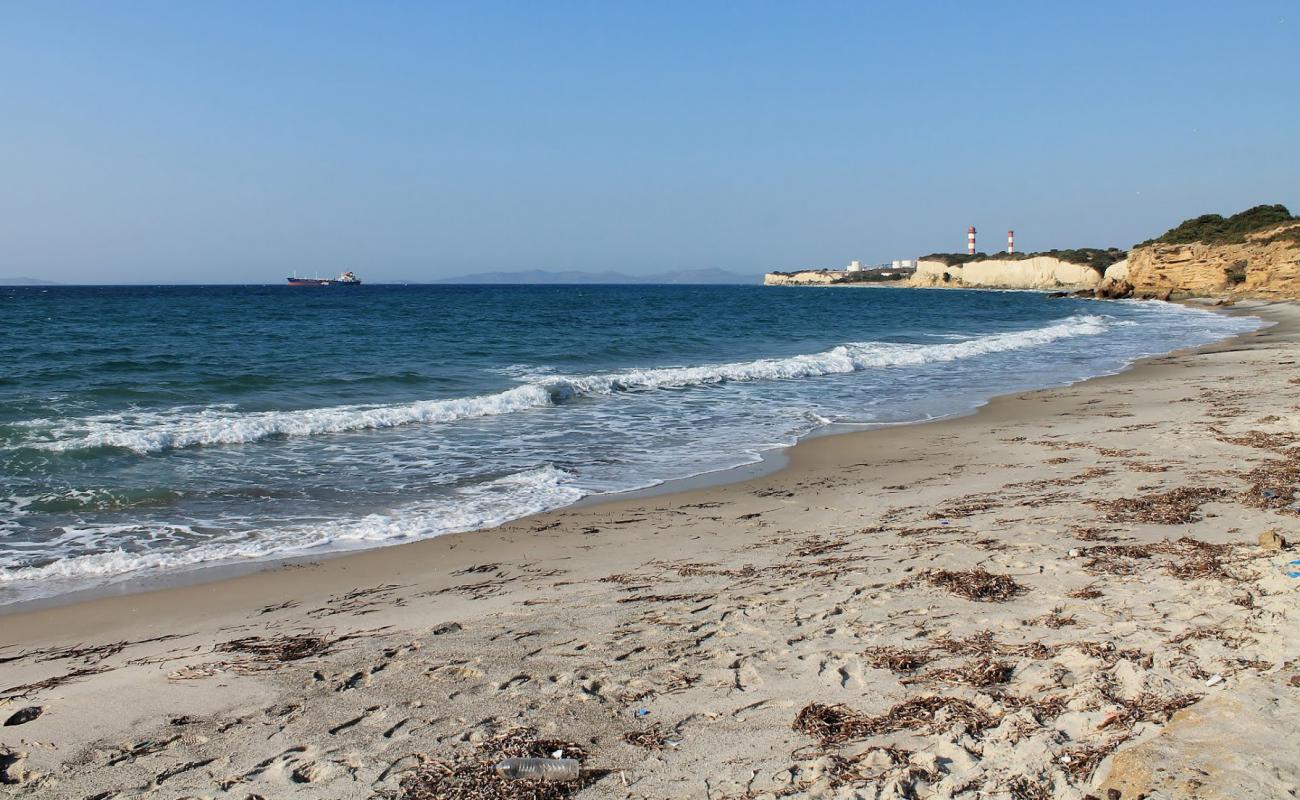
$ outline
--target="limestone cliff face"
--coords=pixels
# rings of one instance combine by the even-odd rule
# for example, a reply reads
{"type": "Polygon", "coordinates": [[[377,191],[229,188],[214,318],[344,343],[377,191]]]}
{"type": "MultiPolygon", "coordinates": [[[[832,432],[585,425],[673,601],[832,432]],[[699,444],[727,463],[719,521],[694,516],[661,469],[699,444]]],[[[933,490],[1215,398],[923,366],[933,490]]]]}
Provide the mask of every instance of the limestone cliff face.
{"type": "Polygon", "coordinates": [[[1192,244],[1156,244],[1137,247],[1130,253],[1128,279],[1137,294],[1156,294],[1166,291],[1187,295],[1212,295],[1227,294],[1267,298],[1300,298],[1300,244],[1295,237],[1277,238],[1280,233],[1292,232],[1300,227],[1300,223],[1288,223],[1279,227],[1248,235],[1246,243],[1226,245],[1196,243],[1192,244]]]}
{"type": "Polygon", "coordinates": [[[790,273],[776,272],[767,273],[764,278],[764,285],[807,285],[830,284],[836,281],[836,277],[843,274],[835,271],[823,270],[808,270],[799,272],[790,273]]]}
{"type": "Polygon", "coordinates": [[[1095,288],[1103,277],[1093,268],[1070,263],[1046,255],[1017,261],[989,259],[956,266],[948,266],[938,261],[921,260],[918,264],[916,274],[909,280],[908,285],[922,287],[1036,289],[1074,289],[1095,288]]]}

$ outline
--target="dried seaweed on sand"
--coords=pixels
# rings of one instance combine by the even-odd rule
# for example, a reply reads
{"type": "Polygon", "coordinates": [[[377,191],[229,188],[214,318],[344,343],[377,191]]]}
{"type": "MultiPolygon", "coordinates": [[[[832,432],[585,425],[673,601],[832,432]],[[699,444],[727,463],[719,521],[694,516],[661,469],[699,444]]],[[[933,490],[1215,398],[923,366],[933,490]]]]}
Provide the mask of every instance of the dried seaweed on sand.
{"type": "Polygon", "coordinates": [[[284,634],[268,637],[253,636],[220,643],[213,648],[216,652],[239,653],[249,655],[265,661],[286,662],[300,660],[313,656],[327,654],[338,640],[327,636],[310,633],[301,634],[284,634]]]}
{"type": "Polygon", "coordinates": [[[1241,476],[1250,483],[1249,487],[1238,495],[1239,500],[1244,504],[1255,508],[1270,509],[1281,511],[1288,510],[1295,502],[1296,485],[1300,483],[1300,462],[1293,460],[1286,461],[1275,459],[1271,459],[1259,464],[1241,476]]]}
{"type": "Polygon", "coordinates": [[[870,666],[880,669],[888,669],[897,673],[910,673],[930,662],[933,657],[928,651],[923,649],[883,646],[875,646],[865,650],[863,654],[864,659],[870,666]]]}
{"type": "Polygon", "coordinates": [[[1036,641],[1021,643],[1010,643],[997,640],[991,631],[986,630],[965,637],[957,638],[946,636],[936,640],[934,646],[954,656],[963,655],[989,657],[996,655],[1032,658],[1038,660],[1050,658],[1059,650],[1058,646],[1049,645],[1036,641]]]}
{"type": "Polygon", "coordinates": [[[604,770],[592,770],[584,767],[589,755],[583,748],[572,742],[536,739],[536,730],[529,728],[518,728],[483,742],[475,752],[461,754],[452,761],[431,760],[410,771],[401,779],[401,800],[567,800],[608,773],[604,770]],[[573,782],[548,782],[525,780],[509,780],[495,773],[494,764],[504,758],[519,757],[551,758],[556,751],[563,751],[563,757],[578,760],[583,766],[581,779],[573,782]]]}
{"type": "Polygon", "coordinates": [[[1228,492],[1223,488],[1200,487],[1181,487],[1166,492],[1108,501],[1096,501],[1092,504],[1103,512],[1108,520],[1114,522],[1136,522],[1156,524],[1185,524],[1195,521],[1197,512],[1204,503],[1225,496],[1228,492]]]}
{"type": "Polygon", "coordinates": [[[930,585],[944,589],[971,600],[987,602],[1003,602],[1029,590],[1009,576],[992,574],[980,568],[968,570],[931,570],[924,573],[924,578],[930,585]]]}
{"type": "Polygon", "coordinates": [[[717,595],[709,593],[685,593],[679,594],[644,595],[621,598],[616,602],[623,604],[639,602],[701,602],[712,599],[717,595]]]}
{"type": "Polygon", "coordinates": [[[968,701],[954,697],[925,696],[910,699],[896,705],[883,715],[873,716],[839,705],[809,704],[799,712],[792,726],[794,730],[816,738],[824,745],[832,745],[902,730],[907,730],[919,733],[932,733],[962,726],[973,737],[997,723],[994,718],[968,701]]]}
{"type": "Polygon", "coordinates": [[[1007,782],[1006,787],[1007,796],[1014,800],[1051,800],[1054,796],[1049,785],[1040,780],[1031,779],[1022,775],[1013,778],[1007,782]]]}
{"type": "Polygon", "coordinates": [[[108,671],[108,668],[98,667],[90,667],[75,670],[40,681],[8,688],[0,692],[0,703],[29,697],[40,691],[60,686],[82,678],[108,671]]]}
{"type": "Polygon", "coordinates": [[[1014,673],[1014,665],[1007,662],[998,661],[985,657],[970,660],[959,666],[934,669],[917,678],[904,682],[913,682],[920,681],[967,685],[984,688],[1007,683],[1014,673]]]}
{"type": "Polygon", "coordinates": [[[926,514],[925,518],[930,520],[949,519],[961,519],[1000,508],[1001,504],[986,500],[966,498],[926,514]]]}
{"type": "Polygon", "coordinates": [[[1139,570],[1139,562],[1161,555],[1173,557],[1165,564],[1166,573],[1181,579],[1210,578],[1231,578],[1225,567],[1225,560],[1236,548],[1231,544],[1215,544],[1187,537],[1182,537],[1176,540],[1164,540],[1152,543],[1125,545],[1099,545],[1083,549],[1084,568],[1092,574],[1131,575],[1139,570]]]}
{"type": "Polygon", "coordinates": [[[660,750],[669,744],[670,734],[664,731],[660,725],[656,724],[648,728],[636,731],[630,731],[624,734],[622,738],[626,742],[635,746],[651,750],[660,750]]]}
{"type": "Polygon", "coordinates": [[[834,540],[821,536],[813,536],[801,546],[790,552],[792,556],[803,558],[822,555],[846,547],[849,543],[844,539],[834,540]]]}
{"type": "Polygon", "coordinates": [[[1089,780],[1093,773],[1103,760],[1107,757],[1125,741],[1127,737],[1121,737],[1097,744],[1085,745],[1061,753],[1057,760],[1076,783],[1083,783],[1089,780]]]}

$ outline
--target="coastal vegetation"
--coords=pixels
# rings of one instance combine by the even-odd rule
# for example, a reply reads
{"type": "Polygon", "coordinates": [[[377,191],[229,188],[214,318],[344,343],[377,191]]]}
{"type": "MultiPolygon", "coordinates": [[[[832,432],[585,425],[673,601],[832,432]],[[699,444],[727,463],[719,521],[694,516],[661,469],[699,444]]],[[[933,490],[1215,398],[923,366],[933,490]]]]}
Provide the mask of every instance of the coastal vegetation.
{"type": "MultiPolygon", "coordinates": [[[[1256,206],[1225,218],[1218,214],[1206,214],[1185,221],[1156,238],[1142,242],[1138,246],[1157,244],[1240,244],[1245,242],[1248,235],[1282,225],[1289,222],[1300,222],[1300,217],[1292,215],[1288,208],[1281,204],[1256,206]]],[[[1280,232],[1269,240],[1300,237],[1300,225],[1280,232]]]]}
{"type": "Polygon", "coordinates": [[[1091,248],[1057,249],[1026,253],[1015,253],[997,252],[990,254],[979,252],[974,254],[958,253],[935,253],[923,256],[921,260],[937,261],[949,266],[958,266],[978,261],[993,260],[1018,261],[1043,256],[1055,258],[1064,262],[1090,267],[1103,275],[1107,267],[1127,257],[1126,250],[1111,248],[1091,248]]]}
{"type": "Polygon", "coordinates": [[[898,271],[886,273],[874,272],[864,270],[856,272],[847,272],[834,282],[839,283],[853,283],[892,282],[906,279],[911,273],[898,271]]]}

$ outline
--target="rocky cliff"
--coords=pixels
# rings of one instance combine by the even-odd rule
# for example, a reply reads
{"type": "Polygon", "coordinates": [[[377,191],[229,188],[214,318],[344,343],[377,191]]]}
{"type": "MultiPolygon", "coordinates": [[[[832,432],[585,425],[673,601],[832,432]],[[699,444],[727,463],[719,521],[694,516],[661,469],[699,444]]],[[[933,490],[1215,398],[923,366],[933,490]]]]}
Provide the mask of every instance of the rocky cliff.
{"type": "Polygon", "coordinates": [[[828,285],[834,283],[841,273],[837,271],[825,270],[807,270],[796,272],[770,272],[764,275],[764,285],[828,285]]]}
{"type": "Polygon", "coordinates": [[[962,265],[947,265],[940,261],[920,260],[916,273],[909,281],[907,285],[922,287],[1034,289],[1093,289],[1102,281],[1102,275],[1095,269],[1047,256],[1038,256],[1020,260],[1004,260],[992,259],[972,262],[962,265]]]}
{"type": "Polygon", "coordinates": [[[1300,298],[1300,222],[1294,221],[1246,235],[1244,243],[1212,244],[1200,242],[1177,244],[1154,242],[1136,247],[1129,256],[1128,279],[1137,294],[1157,294],[1170,291],[1177,295],[1218,295],[1223,294],[1267,298],[1300,298]]]}

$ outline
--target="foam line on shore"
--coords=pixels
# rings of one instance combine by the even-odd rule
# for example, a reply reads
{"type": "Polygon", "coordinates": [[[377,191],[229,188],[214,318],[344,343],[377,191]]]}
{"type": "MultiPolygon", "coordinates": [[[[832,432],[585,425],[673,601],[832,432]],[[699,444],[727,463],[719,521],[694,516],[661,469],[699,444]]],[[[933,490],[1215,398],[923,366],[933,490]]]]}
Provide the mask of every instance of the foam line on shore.
{"type": "MultiPolygon", "coordinates": [[[[443,501],[396,509],[390,514],[371,514],[359,519],[335,521],[267,532],[267,535],[230,540],[219,540],[182,549],[163,549],[132,552],[119,548],[57,559],[45,564],[0,566],[0,585],[27,582],[58,582],[89,578],[108,579],[144,571],[185,569],[215,563],[283,557],[323,548],[342,549],[493,527],[524,516],[569,505],[581,498],[585,492],[568,483],[569,474],[550,465],[505,476],[459,492],[443,501]]],[[[93,528],[81,532],[93,535],[93,528]]]]}

